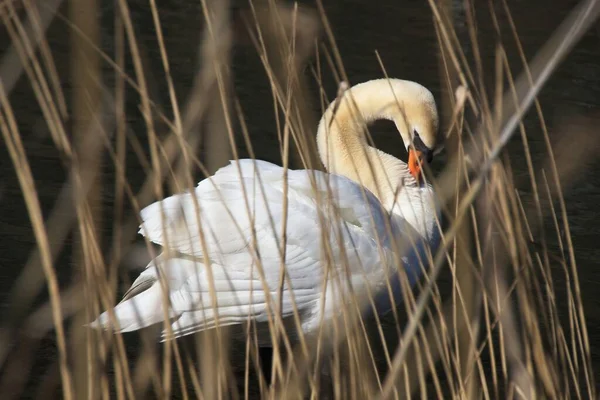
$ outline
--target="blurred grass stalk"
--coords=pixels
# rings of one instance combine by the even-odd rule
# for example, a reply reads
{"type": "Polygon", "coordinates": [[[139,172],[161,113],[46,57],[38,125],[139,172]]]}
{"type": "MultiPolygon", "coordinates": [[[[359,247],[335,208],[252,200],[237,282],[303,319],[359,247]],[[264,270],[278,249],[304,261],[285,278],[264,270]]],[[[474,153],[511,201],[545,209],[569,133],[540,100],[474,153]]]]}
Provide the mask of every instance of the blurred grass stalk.
{"type": "MultiPolygon", "coordinates": [[[[568,52],[590,25],[596,20],[599,11],[598,2],[594,1],[584,1],[577,6],[533,60],[530,67],[531,72],[523,75],[517,80],[512,89],[502,100],[501,117],[496,126],[501,127],[498,138],[488,152],[484,154],[473,145],[467,146],[467,153],[472,158],[468,164],[470,170],[476,170],[481,166],[477,178],[469,189],[467,198],[473,196],[482,186],[482,179],[494,164],[498,156],[511,136],[517,124],[533,101],[541,87],[558,63],[568,52]]],[[[454,186],[460,170],[461,161],[456,157],[448,163],[447,168],[438,181],[438,193],[442,199],[448,199],[450,194],[454,192],[454,186]]],[[[398,378],[398,370],[406,359],[406,345],[401,344],[399,351],[396,355],[393,369],[388,376],[384,393],[386,398],[391,395],[391,389],[398,378]]],[[[422,316],[425,310],[426,301],[432,288],[427,288],[420,295],[421,299],[418,310],[418,318],[422,316]]],[[[441,265],[441,258],[436,257],[436,262],[432,269],[431,279],[435,281],[441,265]]],[[[417,325],[412,320],[405,334],[406,338],[412,338],[417,325]]],[[[451,232],[456,235],[458,231],[455,225],[451,232]]],[[[445,240],[451,240],[449,235],[445,240]]],[[[588,390],[595,389],[588,386],[588,390]]]]}
{"type": "MultiPolygon", "coordinates": [[[[453,268],[452,316],[441,315],[453,329],[459,384],[455,396],[471,399],[479,398],[478,379],[473,367],[476,363],[476,349],[479,333],[479,312],[481,304],[481,287],[477,284],[476,267],[472,259],[473,247],[473,222],[469,217],[461,220],[456,236],[450,268],[453,268]]],[[[440,21],[434,21],[439,44],[438,61],[443,95],[441,105],[443,126],[454,128],[448,134],[445,146],[448,152],[458,158],[464,157],[463,134],[463,109],[454,127],[452,125],[456,103],[460,103],[457,90],[460,84],[459,71],[451,61],[451,46],[443,40],[440,31],[440,23],[444,23],[449,30],[454,30],[453,4],[452,0],[446,0],[439,3],[440,21]]],[[[460,189],[464,184],[468,175],[464,159],[458,162],[455,196],[448,207],[450,211],[448,221],[451,225],[458,216],[458,208],[465,194],[460,189]]],[[[461,7],[466,8],[470,6],[469,2],[464,2],[461,7]]],[[[473,27],[474,21],[470,18],[468,27],[473,27]]],[[[437,329],[436,324],[432,322],[431,329],[437,329]]]]}
{"type": "Polygon", "coordinates": [[[99,307],[94,306],[98,288],[98,277],[103,276],[105,272],[100,240],[102,229],[102,160],[103,152],[102,139],[104,135],[101,124],[102,116],[100,112],[102,93],[99,84],[102,80],[100,68],[100,59],[96,49],[100,47],[99,6],[97,0],[70,0],[69,5],[69,15],[75,29],[81,32],[71,31],[71,72],[73,88],[71,96],[72,140],[74,144],[73,171],[76,178],[74,188],[75,207],[78,217],[78,227],[74,250],[74,260],[76,267],[74,280],[83,287],[85,305],[73,320],[70,337],[75,388],[75,398],[97,398],[100,392],[108,393],[108,382],[105,375],[98,372],[97,352],[94,348],[95,335],[83,326],[99,311],[99,307]],[[90,181],[90,190],[83,190],[82,182],[90,181]]]}
{"type": "Polygon", "coordinates": [[[297,2],[292,5],[268,0],[250,1],[251,10],[242,15],[256,48],[261,58],[271,84],[277,112],[283,117],[285,126],[289,129],[292,149],[289,155],[284,149],[284,137],[282,128],[278,129],[283,161],[290,157],[290,168],[321,169],[321,163],[316,150],[315,136],[318,120],[312,111],[306,76],[302,72],[312,54],[320,29],[317,16],[312,10],[299,6],[297,2]]]}
{"type": "MultiPolygon", "coordinates": [[[[232,35],[230,24],[229,0],[213,1],[202,0],[205,26],[203,34],[200,60],[205,72],[204,79],[208,84],[205,88],[203,95],[212,100],[207,105],[207,112],[204,125],[201,131],[206,151],[205,164],[207,172],[211,174],[228,163],[236,147],[233,130],[231,106],[231,81],[230,74],[232,35]]],[[[200,365],[202,396],[208,399],[226,397],[230,388],[228,384],[232,373],[229,358],[229,327],[222,327],[217,324],[217,328],[200,333],[197,342],[197,353],[200,365]]],[[[196,179],[190,173],[192,165],[189,161],[181,165],[188,181],[185,188],[194,188],[196,179]]],[[[217,308],[216,301],[212,306],[217,308]]]]}

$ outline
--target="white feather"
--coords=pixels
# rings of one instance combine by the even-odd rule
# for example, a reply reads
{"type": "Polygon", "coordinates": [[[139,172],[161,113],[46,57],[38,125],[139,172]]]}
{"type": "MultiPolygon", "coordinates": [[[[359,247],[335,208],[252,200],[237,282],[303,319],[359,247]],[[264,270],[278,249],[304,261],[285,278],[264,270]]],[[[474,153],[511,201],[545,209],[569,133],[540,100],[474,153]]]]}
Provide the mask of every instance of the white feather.
{"type": "MultiPolygon", "coordinates": [[[[193,191],[174,195],[149,205],[141,211],[140,233],[149,240],[164,247],[166,251],[150,263],[121,303],[113,311],[120,331],[130,331],[166,321],[175,336],[185,335],[220,325],[236,324],[251,320],[264,323],[275,310],[284,318],[293,315],[295,305],[302,318],[302,329],[307,332],[315,329],[323,318],[329,318],[339,311],[348,294],[372,290],[376,292],[385,287],[389,269],[398,269],[394,251],[395,238],[414,239],[418,247],[402,259],[411,284],[415,282],[422,269],[419,261],[426,253],[426,244],[434,244],[436,209],[430,185],[418,186],[415,181],[398,191],[400,184],[392,179],[393,187],[382,202],[362,185],[345,176],[307,170],[287,170],[262,160],[235,160],[210,177],[201,181],[193,191]],[[282,286],[282,267],[286,269],[282,286]]],[[[401,178],[407,175],[406,164],[379,151],[375,157],[384,157],[385,164],[401,178]]],[[[91,326],[107,328],[112,325],[106,311],[91,326]]],[[[376,303],[380,308],[390,307],[389,299],[382,298],[376,303]]],[[[392,282],[396,297],[400,299],[400,284],[392,282]]],[[[378,85],[378,94],[387,86],[378,85]]],[[[322,136],[323,122],[318,130],[322,136]]],[[[170,333],[164,330],[163,339],[170,333]]]]}

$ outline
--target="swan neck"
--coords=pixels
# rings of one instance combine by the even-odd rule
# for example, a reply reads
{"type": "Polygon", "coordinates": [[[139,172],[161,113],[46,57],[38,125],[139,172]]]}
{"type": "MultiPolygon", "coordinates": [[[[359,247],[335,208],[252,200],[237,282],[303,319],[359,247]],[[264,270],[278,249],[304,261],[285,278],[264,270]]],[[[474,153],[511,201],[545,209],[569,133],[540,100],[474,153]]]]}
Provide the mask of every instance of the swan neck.
{"type": "Polygon", "coordinates": [[[332,103],[325,113],[319,124],[317,139],[318,150],[322,161],[325,167],[329,172],[345,176],[363,185],[376,195],[383,204],[389,204],[389,200],[394,197],[397,188],[403,178],[410,179],[406,165],[398,159],[382,151],[371,146],[367,142],[365,133],[367,124],[380,119],[392,120],[396,125],[399,132],[407,132],[406,122],[398,107],[403,101],[398,92],[394,93],[390,90],[382,90],[374,91],[365,84],[360,84],[346,91],[343,96],[332,103]]]}

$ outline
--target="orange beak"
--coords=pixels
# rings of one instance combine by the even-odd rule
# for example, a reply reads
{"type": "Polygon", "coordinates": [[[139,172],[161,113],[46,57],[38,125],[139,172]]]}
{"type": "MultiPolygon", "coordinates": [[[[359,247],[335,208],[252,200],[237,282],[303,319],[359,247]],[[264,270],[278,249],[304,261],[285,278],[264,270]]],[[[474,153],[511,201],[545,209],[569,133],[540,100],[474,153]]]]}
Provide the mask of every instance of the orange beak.
{"type": "Polygon", "coordinates": [[[411,174],[418,182],[420,178],[422,170],[422,166],[425,162],[423,152],[410,148],[408,152],[408,167],[411,174]]]}

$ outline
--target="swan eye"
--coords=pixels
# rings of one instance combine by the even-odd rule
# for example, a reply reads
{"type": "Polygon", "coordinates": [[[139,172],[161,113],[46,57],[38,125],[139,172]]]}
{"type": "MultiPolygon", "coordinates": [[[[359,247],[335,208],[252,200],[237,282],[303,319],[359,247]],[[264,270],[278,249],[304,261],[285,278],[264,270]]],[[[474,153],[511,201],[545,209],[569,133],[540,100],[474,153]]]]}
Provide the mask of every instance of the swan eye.
{"type": "Polygon", "coordinates": [[[417,150],[423,150],[422,147],[426,147],[419,134],[417,130],[415,128],[413,131],[413,144],[417,150]]]}
{"type": "Polygon", "coordinates": [[[413,132],[414,135],[413,140],[413,145],[416,150],[420,151],[424,154],[426,159],[428,163],[431,163],[433,159],[433,151],[426,146],[420,137],[420,136],[416,129],[414,129],[413,132]]]}

